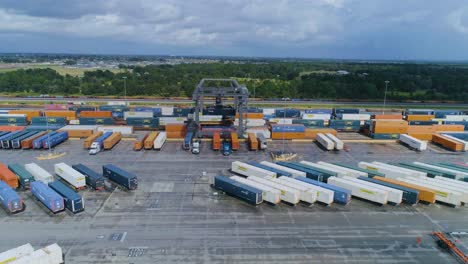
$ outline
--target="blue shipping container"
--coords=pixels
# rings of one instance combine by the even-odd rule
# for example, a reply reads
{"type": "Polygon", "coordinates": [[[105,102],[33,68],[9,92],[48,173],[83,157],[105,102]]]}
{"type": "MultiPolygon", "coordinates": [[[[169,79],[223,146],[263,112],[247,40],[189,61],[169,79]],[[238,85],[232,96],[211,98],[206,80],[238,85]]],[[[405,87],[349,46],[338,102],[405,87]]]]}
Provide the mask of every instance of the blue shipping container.
{"type": "Polygon", "coordinates": [[[47,185],[40,181],[35,181],[31,183],[31,191],[33,195],[51,211],[54,213],[60,212],[60,211],[64,210],[64,201],[63,197],[49,187],[47,185]]]}
{"type": "Polygon", "coordinates": [[[284,125],[272,124],[271,127],[271,131],[274,132],[305,132],[305,126],[302,124],[288,125],[284,125]]]}
{"type": "Polygon", "coordinates": [[[388,140],[393,139],[399,139],[400,135],[401,134],[381,134],[371,133],[369,136],[374,139],[390,139],[388,140]]]}
{"type": "Polygon", "coordinates": [[[63,127],[65,125],[59,125],[53,124],[55,125],[31,125],[25,128],[25,130],[29,130],[44,131],[49,130],[54,131],[52,130],[57,130],[63,127]]]}
{"type": "Polygon", "coordinates": [[[289,173],[275,168],[270,167],[255,161],[251,161],[247,163],[256,167],[260,168],[273,172],[277,174],[277,177],[284,176],[288,177],[292,177],[292,174],[289,173]]]}
{"type": "Polygon", "coordinates": [[[434,112],[435,118],[444,118],[448,115],[460,115],[461,113],[461,111],[457,110],[435,110],[434,112]]]}
{"type": "Polygon", "coordinates": [[[300,116],[300,110],[296,109],[276,109],[275,112],[275,116],[281,118],[299,118],[300,116]]]}
{"type": "Polygon", "coordinates": [[[90,186],[96,190],[100,190],[104,189],[104,177],[88,167],[82,164],[74,164],[76,165],[72,165],[72,168],[81,173],[85,176],[87,185],[90,186]]]}
{"type": "Polygon", "coordinates": [[[412,205],[417,204],[419,200],[419,191],[418,191],[414,189],[408,188],[394,184],[386,182],[371,178],[361,176],[357,179],[377,184],[384,186],[395,189],[400,190],[403,192],[403,197],[402,195],[403,201],[404,203],[412,205]]]}
{"type": "Polygon", "coordinates": [[[465,126],[464,129],[466,132],[468,129],[468,121],[443,121],[443,124],[461,125],[464,125],[465,126]]]}
{"type": "Polygon", "coordinates": [[[308,178],[299,176],[301,177],[299,177],[294,178],[297,180],[317,186],[330,190],[331,190],[335,193],[334,194],[333,200],[335,203],[347,205],[351,200],[352,192],[349,190],[336,186],[325,183],[308,178]]]}
{"type": "Polygon", "coordinates": [[[21,136],[11,140],[10,143],[10,147],[14,149],[20,149],[21,147],[21,141],[30,137],[38,133],[38,131],[32,131],[26,130],[29,131],[29,132],[21,136]]]}
{"type": "Polygon", "coordinates": [[[68,132],[66,131],[61,131],[63,132],[59,132],[53,136],[43,141],[43,148],[48,149],[48,148],[52,148],[65,141],[68,139],[68,132]]]}
{"type": "Polygon", "coordinates": [[[104,145],[103,145],[105,140],[113,134],[113,132],[105,132],[105,133],[96,139],[93,143],[95,142],[99,143],[101,149],[105,148],[104,147],[104,145]]]}
{"type": "Polygon", "coordinates": [[[405,111],[405,115],[434,115],[434,110],[432,109],[408,109],[405,111]]]}
{"type": "Polygon", "coordinates": [[[333,112],[335,115],[340,114],[359,114],[360,112],[360,110],[359,109],[349,108],[335,108],[334,107],[333,112]]]}
{"type": "Polygon", "coordinates": [[[293,122],[291,123],[296,124],[303,124],[306,128],[315,127],[324,127],[324,120],[309,120],[299,119],[295,119],[291,121],[293,122]]]}
{"type": "Polygon", "coordinates": [[[194,134],[193,132],[187,132],[186,136],[185,136],[183,145],[183,149],[188,150],[191,148],[192,142],[192,141],[194,134]]]}
{"type": "Polygon", "coordinates": [[[325,181],[327,180],[329,176],[328,176],[324,173],[318,171],[311,168],[306,168],[295,163],[287,162],[277,162],[277,164],[282,166],[290,168],[296,170],[301,171],[306,173],[306,177],[309,178],[320,181],[325,181]]]}
{"type": "Polygon", "coordinates": [[[2,148],[7,149],[11,147],[11,141],[24,135],[30,132],[31,131],[27,131],[23,130],[21,131],[17,131],[20,133],[13,134],[15,133],[11,133],[10,136],[7,137],[2,140],[1,139],[1,144],[2,148]]]}
{"type": "Polygon", "coordinates": [[[411,125],[432,125],[437,124],[440,122],[436,121],[408,121],[408,124],[411,125]]]}
{"type": "Polygon", "coordinates": [[[310,114],[330,114],[331,116],[332,112],[332,109],[307,109],[303,111],[305,112],[303,113],[310,114]]]}
{"type": "Polygon", "coordinates": [[[82,197],[73,190],[61,182],[56,180],[56,181],[51,182],[47,185],[52,189],[62,196],[64,200],[64,203],[65,207],[73,213],[77,213],[83,211],[84,211],[84,202],[82,197]]]}
{"type": "Polygon", "coordinates": [[[56,131],[53,131],[34,140],[33,141],[33,149],[39,149],[43,147],[43,142],[49,139],[57,133],[56,131]]]}
{"type": "Polygon", "coordinates": [[[262,191],[244,184],[233,180],[228,177],[224,176],[216,176],[214,179],[214,187],[230,195],[234,196],[247,202],[251,204],[255,205],[259,204],[263,202],[262,191]]]}
{"type": "Polygon", "coordinates": [[[9,185],[2,181],[0,181],[0,200],[2,204],[2,205],[9,213],[13,213],[18,212],[23,210],[24,206],[22,198],[12,189],[9,185]]]}
{"type": "Polygon", "coordinates": [[[137,176],[122,169],[116,166],[111,164],[108,164],[103,166],[103,176],[116,183],[125,187],[130,190],[134,190],[137,189],[138,185],[138,181],[137,176]]]}
{"type": "Polygon", "coordinates": [[[330,177],[333,176],[337,177],[338,176],[337,173],[332,171],[316,167],[317,166],[303,164],[298,162],[294,162],[293,164],[317,171],[323,173],[326,177],[327,180],[329,176],[330,177]]]}

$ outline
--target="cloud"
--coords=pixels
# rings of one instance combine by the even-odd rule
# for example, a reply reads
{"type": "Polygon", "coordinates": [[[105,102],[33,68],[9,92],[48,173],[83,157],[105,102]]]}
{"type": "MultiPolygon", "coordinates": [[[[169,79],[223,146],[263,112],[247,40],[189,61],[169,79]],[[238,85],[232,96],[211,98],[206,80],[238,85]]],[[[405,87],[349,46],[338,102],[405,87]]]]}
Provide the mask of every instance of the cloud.
{"type": "Polygon", "coordinates": [[[457,32],[467,34],[468,32],[468,7],[466,7],[455,10],[449,14],[447,20],[450,26],[457,32]]]}

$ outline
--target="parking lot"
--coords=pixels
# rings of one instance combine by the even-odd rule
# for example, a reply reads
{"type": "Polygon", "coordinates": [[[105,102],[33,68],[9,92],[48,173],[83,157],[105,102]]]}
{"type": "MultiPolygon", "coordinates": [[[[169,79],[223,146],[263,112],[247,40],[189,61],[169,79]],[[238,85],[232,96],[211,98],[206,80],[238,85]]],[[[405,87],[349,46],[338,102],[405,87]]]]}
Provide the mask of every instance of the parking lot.
{"type": "MultiPolygon", "coordinates": [[[[7,215],[4,210],[0,210],[1,231],[0,252],[29,242],[36,248],[57,242],[63,248],[67,263],[296,263],[457,263],[452,256],[439,250],[430,235],[434,230],[459,231],[468,231],[468,211],[466,207],[452,208],[440,204],[408,206],[380,206],[356,199],[346,206],[338,205],[324,206],[319,204],[290,206],[285,204],[275,206],[264,204],[254,207],[232,197],[224,195],[210,187],[210,180],[217,175],[230,175],[228,170],[232,161],[271,160],[269,152],[249,152],[244,145],[230,156],[226,157],[210,149],[210,144],[204,142],[200,156],[181,149],[180,142],[167,142],[162,151],[133,151],[131,141],[122,141],[114,149],[91,156],[82,147],[82,141],[70,140],[54,150],[66,154],[56,160],[36,160],[47,151],[19,150],[0,150],[0,160],[7,164],[16,162],[22,164],[35,162],[52,173],[54,163],[63,162],[70,164],[82,163],[100,172],[103,164],[112,163],[139,176],[139,189],[131,193],[118,189],[99,192],[91,190],[79,192],[84,196],[86,209],[83,213],[72,215],[68,212],[52,215],[28,193],[21,192],[27,207],[25,211],[16,215],[7,215]]],[[[417,153],[396,143],[386,144],[374,144],[354,143],[347,144],[347,151],[337,152],[327,152],[310,143],[270,143],[270,150],[297,152],[298,160],[340,162],[356,165],[359,161],[380,161],[384,162],[411,161],[433,162],[444,161],[468,162],[467,154],[449,152],[431,144],[427,152],[417,153]]],[[[461,243],[468,244],[468,238],[461,237],[461,243]]]]}

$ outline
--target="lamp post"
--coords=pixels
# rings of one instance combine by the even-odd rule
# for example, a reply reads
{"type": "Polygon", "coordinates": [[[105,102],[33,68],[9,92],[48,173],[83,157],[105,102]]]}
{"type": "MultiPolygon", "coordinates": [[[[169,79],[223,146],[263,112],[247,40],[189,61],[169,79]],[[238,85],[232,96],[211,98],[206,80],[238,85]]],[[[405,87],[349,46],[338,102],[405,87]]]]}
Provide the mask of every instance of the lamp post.
{"type": "Polygon", "coordinates": [[[383,114],[385,114],[386,102],[387,92],[389,81],[388,80],[384,81],[385,83],[385,91],[384,95],[383,110],[383,114]]]}
{"type": "Polygon", "coordinates": [[[124,99],[126,107],[127,105],[127,100],[126,96],[127,92],[126,87],[126,82],[127,76],[123,76],[122,78],[124,81],[124,99]]]}

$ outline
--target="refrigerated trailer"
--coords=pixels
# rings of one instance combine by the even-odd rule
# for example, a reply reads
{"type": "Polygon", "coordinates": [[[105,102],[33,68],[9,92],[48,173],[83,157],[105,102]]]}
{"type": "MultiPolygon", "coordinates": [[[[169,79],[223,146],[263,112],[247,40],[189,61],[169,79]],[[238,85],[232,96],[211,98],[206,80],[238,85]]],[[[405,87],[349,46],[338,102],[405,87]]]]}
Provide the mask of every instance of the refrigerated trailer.
{"type": "Polygon", "coordinates": [[[238,161],[234,161],[231,165],[231,171],[238,174],[242,175],[246,177],[254,176],[262,178],[276,178],[276,173],[263,169],[257,167],[249,164],[238,161]]]}
{"type": "Polygon", "coordinates": [[[399,141],[405,145],[409,146],[409,147],[418,151],[422,151],[427,149],[427,142],[425,141],[420,140],[411,136],[404,134],[400,134],[399,139],[399,141]]]}
{"type": "Polygon", "coordinates": [[[263,198],[262,193],[264,193],[260,190],[245,184],[236,181],[225,176],[215,176],[214,181],[214,188],[223,191],[228,194],[234,196],[247,202],[254,205],[257,205],[263,202],[263,198]]]}
{"type": "Polygon", "coordinates": [[[278,190],[281,192],[281,200],[288,203],[293,205],[297,204],[300,200],[300,194],[299,190],[294,189],[272,181],[268,179],[252,176],[254,177],[249,177],[247,178],[251,180],[268,186],[278,190]]]}
{"type": "Polygon", "coordinates": [[[383,205],[387,204],[388,198],[388,193],[380,189],[374,188],[369,186],[344,179],[335,177],[328,178],[328,183],[336,186],[350,190],[353,196],[366,200],[383,205]]]}
{"type": "Polygon", "coordinates": [[[280,191],[271,187],[239,176],[232,176],[230,178],[237,182],[242,183],[249,186],[257,189],[262,191],[262,197],[264,201],[274,204],[277,204],[281,202],[281,195],[280,191]]]}
{"type": "Polygon", "coordinates": [[[56,174],[63,180],[77,190],[85,189],[86,187],[86,179],[84,175],[79,172],[75,170],[70,166],[64,163],[56,163],[58,164],[54,164],[54,169],[56,174]]]}
{"type": "Polygon", "coordinates": [[[308,182],[299,180],[298,178],[305,178],[303,177],[292,178],[283,176],[278,179],[280,179],[285,182],[288,182],[302,186],[307,189],[315,191],[317,196],[316,201],[329,205],[333,203],[334,197],[334,191],[309,183],[308,182]]]}
{"type": "Polygon", "coordinates": [[[334,142],[325,135],[321,133],[319,133],[316,135],[316,139],[319,144],[324,148],[329,151],[334,149],[335,147],[335,146],[334,142]]]}
{"type": "Polygon", "coordinates": [[[259,163],[270,168],[281,170],[291,174],[293,177],[304,176],[305,178],[306,174],[307,173],[293,169],[283,166],[278,163],[274,163],[266,161],[263,161],[259,163]]]}
{"type": "Polygon", "coordinates": [[[397,205],[401,204],[403,196],[403,192],[401,190],[374,183],[373,182],[365,181],[355,178],[346,176],[342,178],[344,179],[355,182],[360,184],[369,186],[373,188],[379,189],[383,191],[387,192],[387,202],[397,205]]]}

